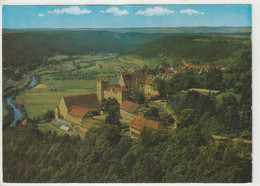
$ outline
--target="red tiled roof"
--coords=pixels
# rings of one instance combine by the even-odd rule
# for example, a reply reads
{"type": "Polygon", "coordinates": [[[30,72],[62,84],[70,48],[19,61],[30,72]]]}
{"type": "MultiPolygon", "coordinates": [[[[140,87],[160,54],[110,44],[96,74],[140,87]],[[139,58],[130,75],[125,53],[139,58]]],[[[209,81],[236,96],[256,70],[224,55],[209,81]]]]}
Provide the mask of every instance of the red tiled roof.
{"type": "Polygon", "coordinates": [[[164,130],[165,128],[162,124],[157,121],[151,120],[144,118],[142,116],[138,116],[134,118],[130,123],[130,127],[134,128],[138,130],[142,130],[145,127],[147,127],[158,130],[164,130]]]}
{"type": "Polygon", "coordinates": [[[73,106],[69,112],[70,115],[72,115],[76,117],[82,118],[90,111],[86,108],[80,107],[78,106],[74,106],[74,108],[73,106]]]}
{"type": "Polygon", "coordinates": [[[85,108],[91,108],[100,106],[100,104],[99,102],[96,94],[84,94],[82,95],[70,96],[64,97],[64,100],[66,105],[69,111],[73,106],[77,106],[85,108]]]}
{"type": "Polygon", "coordinates": [[[131,102],[131,101],[126,100],[120,105],[120,109],[124,110],[130,113],[132,113],[136,112],[136,110],[141,106],[139,104],[131,102]]]}

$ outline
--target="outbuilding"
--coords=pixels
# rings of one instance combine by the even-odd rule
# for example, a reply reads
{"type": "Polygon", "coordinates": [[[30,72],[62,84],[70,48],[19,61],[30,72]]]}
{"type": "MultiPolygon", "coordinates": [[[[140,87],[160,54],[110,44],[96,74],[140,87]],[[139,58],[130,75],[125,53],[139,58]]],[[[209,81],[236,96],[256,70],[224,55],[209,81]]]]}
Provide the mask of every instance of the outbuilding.
{"type": "Polygon", "coordinates": [[[140,106],[139,104],[126,100],[120,105],[120,112],[121,116],[130,120],[131,120],[138,115],[137,111],[140,106]]]}

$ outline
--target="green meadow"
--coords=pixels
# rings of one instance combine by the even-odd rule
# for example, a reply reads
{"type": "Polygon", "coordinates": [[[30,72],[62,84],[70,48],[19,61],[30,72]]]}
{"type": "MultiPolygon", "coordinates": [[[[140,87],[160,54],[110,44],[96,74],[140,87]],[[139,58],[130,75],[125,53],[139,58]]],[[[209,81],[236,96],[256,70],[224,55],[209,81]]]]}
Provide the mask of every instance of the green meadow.
{"type": "Polygon", "coordinates": [[[59,103],[63,95],[64,96],[68,96],[82,94],[92,93],[96,93],[96,81],[94,80],[43,80],[40,84],[33,88],[24,92],[18,96],[17,97],[15,101],[15,103],[24,105],[29,117],[32,118],[37,116],[42,113],[44,113],[48,110],[50,109],[54,110],[55,108],[59,103]],[[57,91],[52,91],[55,90],[57,91]]]}
{"type": "Polygon", "coordinates": [[[217,100],[220,102],[222,102],[222,98],[225,97],[232,96],[236,97],[237,101],[240,102],[241,98],[242,95],[237,93],[225,91],[225,92],[222,93],[216,96],[217,100]]]}

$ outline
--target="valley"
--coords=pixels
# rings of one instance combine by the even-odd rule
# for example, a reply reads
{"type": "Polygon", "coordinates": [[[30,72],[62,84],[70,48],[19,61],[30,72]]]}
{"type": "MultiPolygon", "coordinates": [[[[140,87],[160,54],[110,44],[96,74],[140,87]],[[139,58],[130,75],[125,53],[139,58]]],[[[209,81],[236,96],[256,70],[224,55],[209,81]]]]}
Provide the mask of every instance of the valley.
{"type": "Polygon", "coordinates": [[[198,34],[201,27],[195,33],[170,33],[165,29],[159,33],[153,33],[159,29],[146,30],[142,33],[107,30],[33,30],[5,31],[3,37],[3,108],[4,180],[12,182],[18,181],[43,182],[81,182],[85,180],[92,182],[183,182],[250,182],[252,163],[252,112],[251,67],[252,61],[250,36],[245,33],[229,33],[230,29],[226,29],[225,33],[211,33],[198,34]],[[16,121],[15,126],[9,126],[14,119],[12,107],[6,101],[8,97],[23,116],[16,121]],[[13,164],[18,164],[17,170],[10,169],[13,164]],[[30,86],[33,77],[36,82],[35,86],[30,86]],[[22,156],[25,161],[20,162],[22,156]]]}

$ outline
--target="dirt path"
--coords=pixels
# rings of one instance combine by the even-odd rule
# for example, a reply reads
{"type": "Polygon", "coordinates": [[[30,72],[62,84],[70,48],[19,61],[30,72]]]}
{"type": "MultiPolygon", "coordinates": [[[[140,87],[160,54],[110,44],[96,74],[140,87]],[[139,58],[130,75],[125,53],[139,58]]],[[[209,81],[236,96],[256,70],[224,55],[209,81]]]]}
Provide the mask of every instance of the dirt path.
{"type": "Polygon", "coordinates": [[[216,140],[230,140],[235,142],[240,140],[244,142],[245,143],[253,143],[251,142],[253,141],[249,140],[238,138],[231,139],[230,137],[217,135],[212,135],[212,137],[216,140]]]}
{"type": "Polygon", "coordinates": [[[168,113],[168,114],[172,115],[175,121],[177,121],[178,120],[176,115],[170,110],[167,108],[167,102],[163,102],[162,100],[155,100],[157,101],[153,101],[163,106],[164,108],[168,113]]]}

